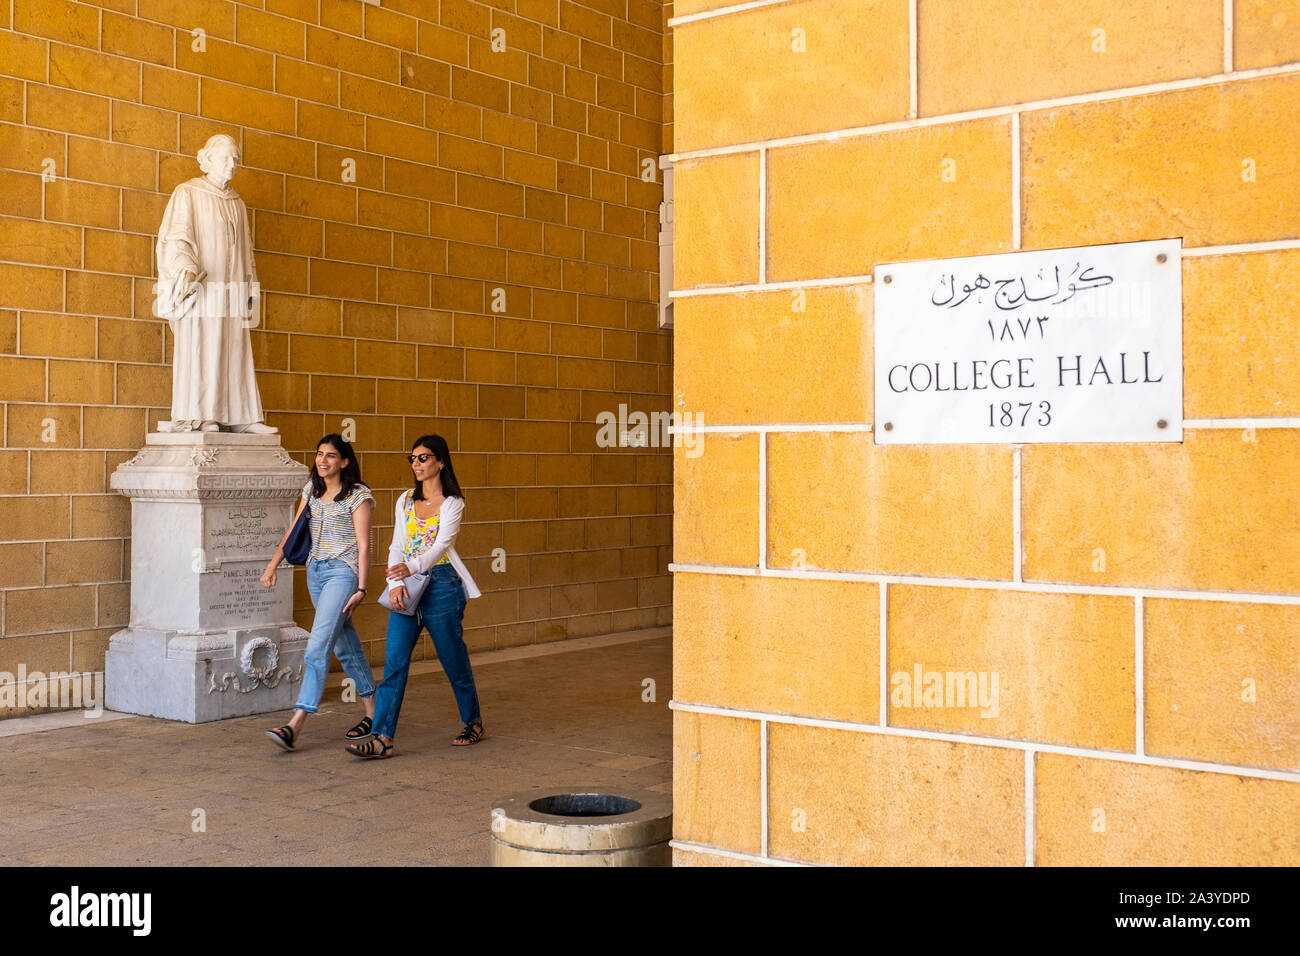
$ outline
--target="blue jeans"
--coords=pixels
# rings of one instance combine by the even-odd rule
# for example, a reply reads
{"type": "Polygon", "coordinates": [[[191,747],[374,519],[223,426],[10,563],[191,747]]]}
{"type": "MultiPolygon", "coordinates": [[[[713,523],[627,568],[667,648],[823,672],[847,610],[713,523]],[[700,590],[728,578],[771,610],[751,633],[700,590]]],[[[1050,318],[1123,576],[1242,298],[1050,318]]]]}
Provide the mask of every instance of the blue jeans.
{"type": "Polygon", "coordinates": [[[322,562],[312,559],[307,563],[307,585],[316,612],[305,655],[304,676],[296,708],[315,714],[324,691],[330,654],[332,649],[348,677],[354,681],[358,695],[364,698],[376,693],[371,670],[352,620],[342,618],[342,609],[358,588],[358,575],[344,560],[336,559],[322,562]]]}
{"type": "Polygon", "coordinates": [[[394,736],[407,681],[411,657],[422,626],[427,629],[434,644],[439,661],[452,687],[463,724],[480,719],[479,704],[466,646],[463,639],[462,619],[467,600],[462,583],[454,568],[449,563],[433,567],[416,616],[390,612],[387,631],[385,671],[377,692],[373,733],[389,738],[394,736]]]}

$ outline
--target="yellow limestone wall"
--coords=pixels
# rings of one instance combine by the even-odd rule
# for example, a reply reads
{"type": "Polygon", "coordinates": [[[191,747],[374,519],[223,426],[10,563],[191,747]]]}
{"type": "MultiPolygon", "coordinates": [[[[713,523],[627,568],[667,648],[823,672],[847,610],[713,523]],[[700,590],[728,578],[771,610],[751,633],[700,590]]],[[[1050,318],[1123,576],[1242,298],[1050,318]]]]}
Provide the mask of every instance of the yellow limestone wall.
{"type": "Polygon", "coordinates": [[[793,861],[846,864],[1300,864],[1300,241],[1300,9],[1293,0],[1236,0],[1184,0],[789,0],[725,12],[722,0],[677,0],[673,27],[675,120],[675,408],[701,414],[708,430],[702,456],[675,455],[675,863],[697,865],[793,861]],[[872,440],[872,271],[876,263],[1169,237],[1183,236],[1185,439],[1181,444],[878,446],[872,440]],[[999,680],[995,707],[895,696],[895,675],[978,673],[999,680]]]}
{"type": "MultiPolygon", "coordinates": [[[[656,324],[660,183],[642,176],[664,150],[664,6],[660,0],[0,0],[0,598],[0,672],[100,671],[110,634],[128,623],[131,504],[108,487],[108,475],[143,444],[146,429],[169,414],[172,345],[166,325],[151,315],[154,237],[170,190],[199,172],[193,155],[210,134],[227,131],[242,145],[243,163],[232,183],[248,205],[266,312],[252,338],[263,402],[291,454],[306,462],[320,436],[353,422],[365,480],[378,492],[369,591],[378,594],[397,493],[411,482],[405,455],[416,437],[432,430],[448,438],[469,505],[458,548],[486,594],[467,608],[466,640],[476,650],[667,624],[670,619],[671,461],[667,448],[598,448],[596,419],[602,411],[668,409],[671,335],[656,324]],[[491,569],[495,548],[505,550],[505,570],[491,569]]],[[[386,613],[371,600],[355,618],[374,664],[382,661],[386,613]]],[[[311,626],[310,601],[298,574],[298,622],[311,626]]]]}

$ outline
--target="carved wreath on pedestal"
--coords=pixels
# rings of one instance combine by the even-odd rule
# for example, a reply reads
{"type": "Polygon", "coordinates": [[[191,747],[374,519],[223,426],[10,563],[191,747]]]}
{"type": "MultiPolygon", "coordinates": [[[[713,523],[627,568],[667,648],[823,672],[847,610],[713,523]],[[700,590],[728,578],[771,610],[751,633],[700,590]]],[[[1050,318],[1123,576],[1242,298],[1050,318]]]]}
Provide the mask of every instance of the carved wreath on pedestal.
{"type": "Polygon", "coordinates": [[[233,686],[239,693],[249,693],[264,684],[267,688],[274,688],[287,676],[291,684],[301,680],[305,665],[299,667],[295,675],[291,667],[286,666],[277,670],[278,660],[278,645],[268,637],[255,637],[245,644],[239,660],[240,668],[250,683],[245,687],[236,672],[228,672],[219,679],[211,674],[208,694],[215,691],[224,692],[233,686]],[[258,651],[264,652],[259,657],[258,651]]]}

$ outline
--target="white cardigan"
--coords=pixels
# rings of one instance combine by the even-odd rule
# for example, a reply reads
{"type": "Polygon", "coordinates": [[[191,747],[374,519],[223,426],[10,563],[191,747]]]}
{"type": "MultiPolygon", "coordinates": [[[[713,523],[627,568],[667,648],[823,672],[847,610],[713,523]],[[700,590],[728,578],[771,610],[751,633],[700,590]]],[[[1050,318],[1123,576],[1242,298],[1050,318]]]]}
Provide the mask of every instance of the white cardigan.
{"type": "MultiPolygon", "coordinates": [[[[433,546],[403,562],[403,554],[407,541],[405,512],[405,505],[412,492],[408,490],[397,498],[393,539],[389,552],[388,566],[404,562],[413,574],[426,573],[446,555],[462,582],[469,599],[480,597],[481,593],[463,562],[453,547],[465,506],[461,497],[447,497],[441,505],[437,535],[433,546]]],[[[402,585],[401,581],[391,580],[387,581],[389,590],[402,585]]]]}

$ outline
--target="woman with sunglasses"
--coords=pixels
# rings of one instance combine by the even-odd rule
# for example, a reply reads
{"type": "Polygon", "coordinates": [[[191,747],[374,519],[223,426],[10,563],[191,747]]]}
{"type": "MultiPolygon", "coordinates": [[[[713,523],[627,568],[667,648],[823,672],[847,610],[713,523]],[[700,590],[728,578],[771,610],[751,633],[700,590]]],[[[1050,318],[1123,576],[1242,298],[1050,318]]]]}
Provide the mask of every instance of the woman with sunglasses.
{"type": "Polygon", "coordinates": [[[447,443],[440,435],[425,435],[416,441],[408,458],[414,475],[414,488],[398,497],[387,575],[390,599],[394,608],[389,615],[384,676],[377,690],[372,739],[346,747],[358,757],[383,758],[393,755],[393,740],[406,686],[411,656],[422,626],[427,629],[456,698],[463,729],[451,742],[457,746],[473,745],[485,737],[476,688],[463,635],[462,622],[467,600],[481,594],[454,547],[464,510],[464,498],[454,472],[447,443]],[[404,581],[414,574],[428,574],[428,582],[413,615],[404,614],[409,596],[404,581]]]}
{"type": "MultiPolygon", "coordinates": [[[[363,480],[352,445],[336,433],[319,440],[312,477],[303,488],[299,511],[310,502],[312,546],[307,565],[307,585],[316,613],[305,655],[304,675],[294,712],[287,725],[267,731],[267,736],[283,749],[293,750],[308,714],[316,712],[324,691],[331,649],[363,701],[367,716],[344,736],[356,740],[370,733],[375,690],[372,674],[351,616],[366,594],[361,578],[369,564],[371,513],[375,500],[363,480]]],[[[288,530],[262,576],[261,582],[265,588],[274,587],[288,530]]]]}

